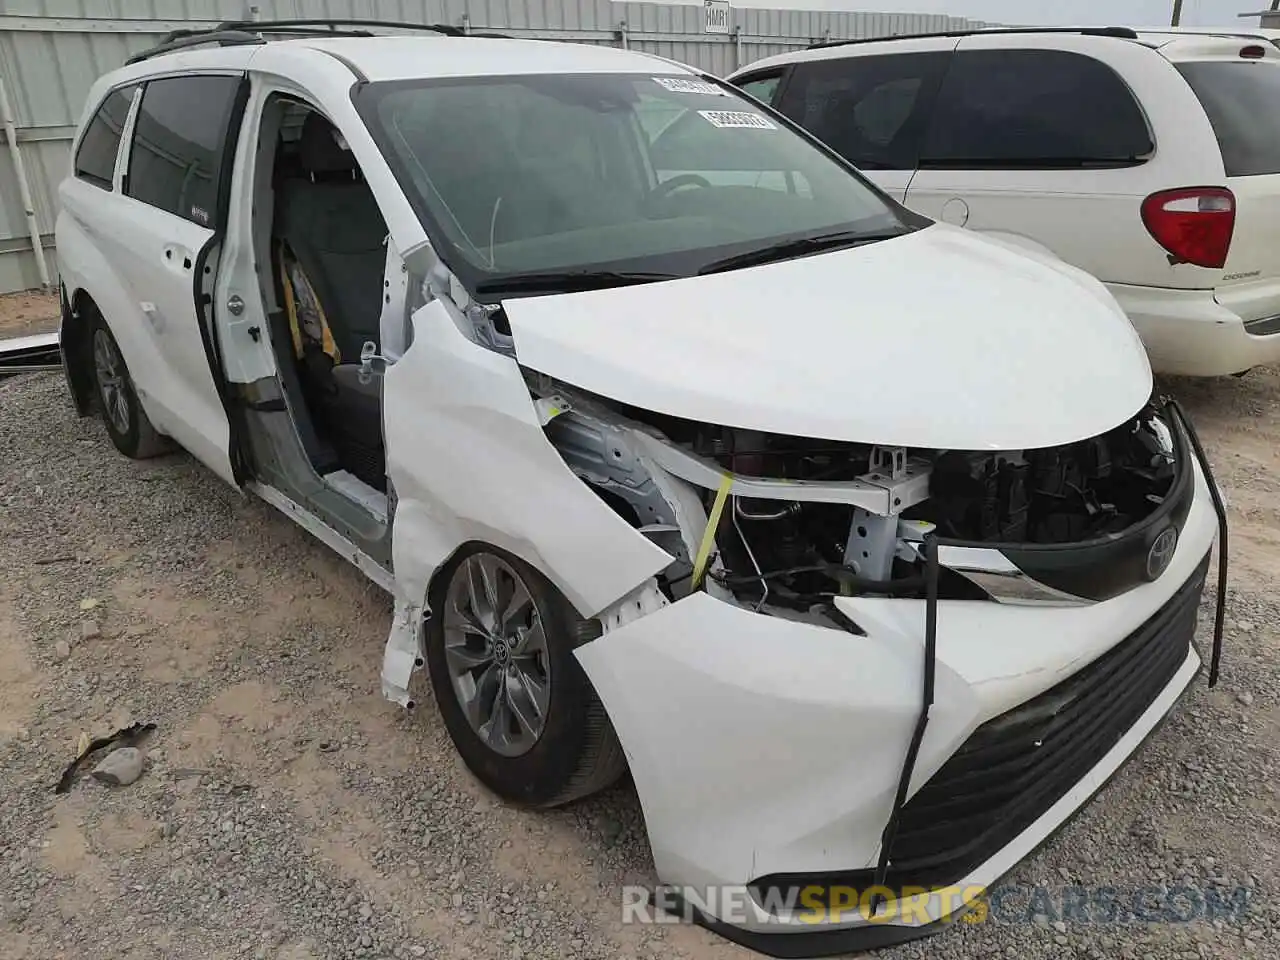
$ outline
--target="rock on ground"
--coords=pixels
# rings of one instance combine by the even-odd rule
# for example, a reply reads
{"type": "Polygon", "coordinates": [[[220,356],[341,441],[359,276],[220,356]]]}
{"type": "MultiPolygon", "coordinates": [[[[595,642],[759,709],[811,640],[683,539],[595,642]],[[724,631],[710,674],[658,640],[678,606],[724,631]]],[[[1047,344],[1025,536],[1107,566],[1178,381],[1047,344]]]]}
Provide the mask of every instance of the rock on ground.
{"type": "Polygon", "coordinates": [[[141,750],[135,747],[123,747],[110,752],[92,771],[92,777],[111,786],[127,786],[133,784],[142,775],[144,764],[144,757],[141,750]]]}

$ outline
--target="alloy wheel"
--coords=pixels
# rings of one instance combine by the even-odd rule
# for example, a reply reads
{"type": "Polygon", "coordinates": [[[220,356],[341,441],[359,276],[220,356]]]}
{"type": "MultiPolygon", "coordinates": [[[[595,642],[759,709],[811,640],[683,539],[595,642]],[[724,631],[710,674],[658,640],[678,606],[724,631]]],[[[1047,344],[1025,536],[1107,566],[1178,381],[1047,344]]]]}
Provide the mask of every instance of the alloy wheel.
{"type": "Polygon", "coordinates": [[[104,330],[100,329],[94,332],[93,343],[94,364],[99,391],[104,413],[118,433],[127,435],[130,425],[130,401],[127,393],[123,361],[115,344],[104,330]]]}
{"type": "Polygon", "coordinates": [[[526,582],[504,559],[481,551],[467,557],[452,573],[442,617],[445,657],[453,690],[473,731],[494,751],[506,757],[520,756],[534,747],[545,727],[550,697],[551,674],[543,617],[526,582]]]}

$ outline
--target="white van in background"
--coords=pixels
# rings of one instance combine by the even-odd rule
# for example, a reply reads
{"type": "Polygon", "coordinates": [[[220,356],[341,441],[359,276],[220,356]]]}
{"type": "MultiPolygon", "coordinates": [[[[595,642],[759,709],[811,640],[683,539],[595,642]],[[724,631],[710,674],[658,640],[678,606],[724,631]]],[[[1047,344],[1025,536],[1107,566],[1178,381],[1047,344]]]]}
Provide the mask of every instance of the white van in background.
{"type": "Polygon", "coordinates": [[[1140,333],[1156,372],[1205,376],[1235,374],[1280,359],[1280,97],[1280,51],[1258,31],[1219,34],[1101,29],[1014,29],[831,43],[754,63],[729,79],[814,133],[916,212],[1053,254],[1105,281],[1140,333]]]}

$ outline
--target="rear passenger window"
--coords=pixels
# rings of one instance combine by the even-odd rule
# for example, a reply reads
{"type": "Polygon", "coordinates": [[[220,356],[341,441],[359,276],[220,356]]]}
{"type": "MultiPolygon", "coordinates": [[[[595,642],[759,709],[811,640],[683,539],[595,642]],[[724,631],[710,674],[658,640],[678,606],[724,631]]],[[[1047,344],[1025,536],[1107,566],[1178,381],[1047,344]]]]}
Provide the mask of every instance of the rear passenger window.
{"type": "Polygon", "coordinates": [[[1091,57],[1061,50],[992,50],[957,52],[939,94],[932,125],[921,156],[921,165],[956,169],[1002,167],[1033,169],[1131,165],[1142,161],[1154,148],[1144,115],[1125,83],[1110,67],[1091,57]]]}
{"type": "Polygon", "coordinates": [[[1232,177],[1280,173],[1280,67],[1273,62],[1214,62],[1183,62],[1176,65],[1203,105],[1221,147],[1226,175],[1232,177]]]}
{"type": "Polygon", "coordinates": [[[228,146],[228,125],[241,79],[233,76],[188,76],[147,82],[134,128],[125,192],[132,197],[203,226],[212,227],[219,202],[218,191],[224,153],[228,146]]]}
{"type": "Polygon", "coordinates": [[[88,124],[82,137],[75,157],[74,172],[76,177],[108,190],[112,189],[114,170],[123,129],[136,91],[136,84],[113,90],[104,100],[88,124]]]}
{"type": "Polygon", "coordinates": [[[916,165],[923,131],[949,55],[945,53],[920,53],[878,57],[853,57],[798,63],[784,94],[781,110],[855,165],[868,170],[912,170],[916,165]]]}

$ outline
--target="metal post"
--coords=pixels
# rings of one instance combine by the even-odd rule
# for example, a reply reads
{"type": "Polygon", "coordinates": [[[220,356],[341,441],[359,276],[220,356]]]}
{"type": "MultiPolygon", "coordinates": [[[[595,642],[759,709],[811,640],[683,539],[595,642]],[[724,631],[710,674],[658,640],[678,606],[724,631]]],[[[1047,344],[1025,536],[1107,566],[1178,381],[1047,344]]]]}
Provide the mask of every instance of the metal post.
{"type": "Polygon", "coordinates": [[[15,119],[2,74],[0,76],[0,114],[11,160],[17,181],[39,277],[42,289],[49,290],[51,283],[28,179],[19,148],[15,119]]]}
{"type": "Polygon", "coordinates": [[[734,47],[734,70],[740,69],[743,65],[743,47],[742,30],[740,25],[735,25],[733,33],[734,47]]]}
{"type": "Polygon", "coordinates": [[[1179,26],[1183,4],[1183,0],[1174,0],[1173,13],[1172,11],[1171,25],[1175,27],[1179,26]]]}
{"type": "Polygon", "coordinates": [[[471,21],[469,13],[463,13],[461,20],[461,28],[464,34],[471,34],[471,21]]]}

